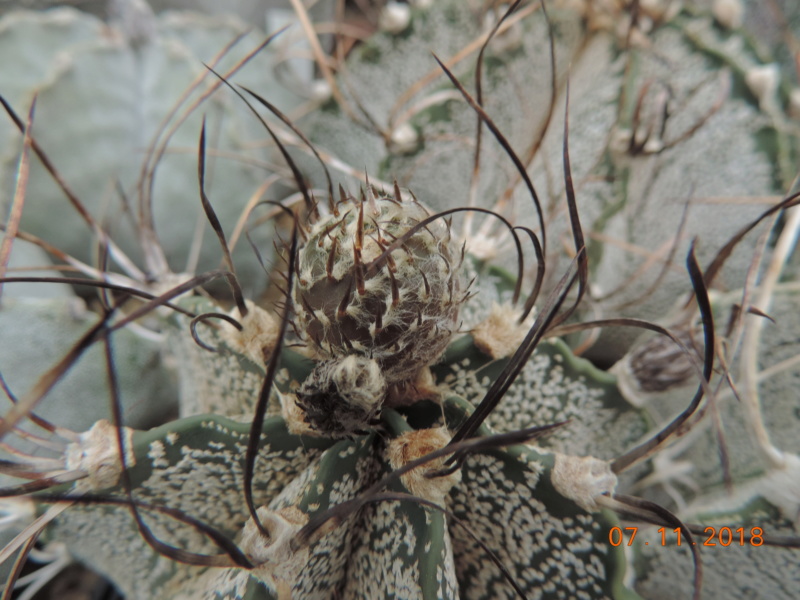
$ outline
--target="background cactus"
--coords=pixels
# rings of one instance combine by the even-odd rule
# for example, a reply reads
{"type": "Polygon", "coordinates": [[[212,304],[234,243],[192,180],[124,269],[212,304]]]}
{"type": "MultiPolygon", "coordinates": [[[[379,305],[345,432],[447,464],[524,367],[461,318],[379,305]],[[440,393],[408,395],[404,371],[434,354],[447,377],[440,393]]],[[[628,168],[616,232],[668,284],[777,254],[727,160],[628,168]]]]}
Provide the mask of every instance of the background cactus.
{"type": "MultiPolygon", "coordinates": [[[[202,101],[210,132],[208,194],[227,201],[217,203],[220,220],[232,229],[251,195],[263,196],[272,169],[268,154],[257,149],[262,134],[253,137],[246,106],[230,97],[209,94],[210,87],[221,83],[207,80],[206,62],[222,73],[238,69],[237,82],[252,87],[266,84],[276,90],[271,102],[284,109],[302,100],[293,92],[276,84],[276,60],[270,48],[245,60],[264,40],[233,16],[211,18],[196,13],[135,14],[128,20],[107,25],[95,17],[66,7],[42,12],[12,12],[4,17],[0,39],[3,55],[16,57],[16,70],[3,74],[3,96],[15,107],[27,106],[37,96],[37,122],[58,122],[58,127],[43,127],[36,137],[51,156],[60,156],[58,171],[97,222],[104,222],[117,245],[139,262],[151,278],[163,278],[167,273],[207,269],[218,262],[217,247],[208,243],[212,234],[204,220],[197,197],[196,142],[202,115],[190,108],[202,101]],[[141,250],[146,238],[156,236],[162,252],[141,250]],[[218,175],[216,166],[224,163],[231,167],[218,175]],[[220,58],[219,53],[235,40],[235,45],[220,58]]],[[[84,226],[81,218],[37,161],[33,161],[22,227],[85,262],[97,252],[92,240],[73,234],[84,226]]],[[[6,211],[13,197],[19,140],[12,122],[6,118],[0,126],[0,186],[3,190],[3,206],[6,211]]],[[[236,255],[241,272],[254,287],[260,268],[245,243],[236,255]]],[[[264,249],[270,248],[269,239],[253,232],[264,249]]]]}
{"type": "MultiPolygon", "coordinates": [[[[110,336],[118,382],[111,386],[102,339],[76,362],[72,375],[91,404],[80,404],[83,421],[69,425],[60,411],[74,395],[65,379],[37,406],[58,424],[92,432],[78,437],[61,430],[62,449],[46,461],[25,456],[48,453],[34,439],[8,434],[6,473],[43,481],[44,494],[88,494],[57,517],[43,496],[19,496],[18,480],[5,477],[4,540],[39,515],[44,542],[64,541],[71,555],[106,576],[129,598],[327,598],[334,588],[344,597],[475,598],[535,597],[666,598],[692,595],[690,547],[674,542],[675,523],[651,507],[654,501],[699,527],[763,528],[764,539],[786,547],[740,543],[702,549],[704,597],[757,595],[791,599],[797,585],[800,460],[797,438],[797,261],[792,255],[798,227],[794,208],[768,239],[766,223],[744,237],[712,282],[718,365],[728,366],[738,402],[720,374],[709,386],[716,391],[671,443],[637,467],[633,449],[686,407],[697,378],[664,378],[657,392],[635,373],[670,372],[656,363],[686,359],[684,354],[632,342],[637,330],[614,326],[597,341],[563,324],[534,350],[520,319],[524,300],[514,307],[516,262],[511,236],[488,215],[455,216],[447,263],[457,263],[462,240],[470,294],[461,311],[462,330],[438,361],[425,356],[421,371],[402,381],[360,427],[320,433],[308,416],[328,352],[312,335],[314,319],[336,323],[322,292],[307,310],[301,281],[294,299],[296,333],[281,337],[282,310],[190,294],[174,300],[185,314],[161,308],[110,336]],[[443,468],[442,458],[402,475],[403,466],[441,448],[462,431],[485,396],[519,362],[520,371],[476,433],[483,441],[461,441],[460,470],[440,478],[419,476],[443,468]],[[158,544],[131,515],[114,428],[101,424],[117,395],[126,407],[126,426],[162,425],[148,431],[124,430],[127,473],[143,519],[158,544]],[[612,511],[657,520],[670,538],[640,524],[636,540],[613,546],[610,529],[621,524],[612,511]],[[272,536],[264,542],[248,508],[253,505],[272,536]],[[163,416],[174,395],[179,396],[177,419],[163,416]],[[622,357],[611,374],[576,356],[584,353],[605,369],[622,357]],[[524,429],[566,422],[545,434],[524,429]],[[179,394],[164,380],[176,374],[179,394]]],[[[570,231],[561,179],[567,76],[570,82],[569,124],[572,177],[587,241],[591,282],[578,317],[655,317],[703,355],[701,319],[688,299],[689,279],[679,262],[697,234],[699,263],[706,269],[721,247],[789,190],[797,172],[790,74],[765,66],[767,52],[738,27],[735,3],[641,3],[638,22],[623,2],[548,3],[549,25],[538,4],[524,4],[501,25],[478,64],[481,41],[503,14],[454,0],[376,7],[366,18],[381,27],[339,65],[331,100],[297,121],[341,185],[354,191],[368,174],[378,196],[393,197],[394,180],[436,211],[465,205],[496,210],[517,224],[538,228],[527,191],[506,155],[483,128],[479,168],[473,176],[477,116],[429,55],[431,48],[467,87],[482,64],[482,106],[516,151],[539,190],[548,242],[539,318],[575,251],[560,248],[570,231]],[[549,32],[555,48],[555,89],[550,84],[549,32]]],[[[137,179],[118,151],[131,147],[131,130],[102,137],[116,152],[59,147],[95,130],[75,119],[65,124],[49,116],[68,99],[90,95],[99,112],[169,105],[202,64],[158,51],[178,41],[208,61],[237,27],[187,17],[159,17],[153,39],[119,39],[79,12],[8,15],[0,24],[0,42],[51,69],[42,79],[14,77],[0,93],[22,108],[31,90],[39,90],[33,133],[67,182],[87,204],[115,176],[132,192],[137,179]],[[122,63],[165,83],[148,89],[122,63]],[[102,57],[110,77],[79,79],[82,69],[95,74],[102,57]],[[66,68],[51,57],[63,50],[74,59],[66,68]]],[[[179,129],[186,160],[162,160],[152,197],[166,264],[141,226],[127,243],[114,207],[107,210],[114,240],[142,257],[141,269],[79,266],[87,275],[156,294],[193,278],[176,259],[191,244],[184,205],[198,206],[196,150],[201,108],[179,129]]],[[[302,239],[298,276],[325,277],[332,245],[349,246],[357,234],[325,226],[328,181],[305,142],[271,116],[267,118],[311,182],[320,204],[298,210],[302,239]]],[[[36,330],[57,331],[52,345],[65,353],[78,334],[71,293],[61,288],[58,301],[4,297],[0,320],[4,340],[31,340],[36,330]]],[[[229,233],[248,199],[260,199],[265,171],[220,161],[206,190],[229,233]]],[[[37,169],[30,173],[22,226],[89,262],[88,248],[70,247],[50,179],[37,169]]],[[[215,96],[220,138],[207,154],[251,151],[265,137],[240,100],[222,91],[215,96]]],[[[0,358],[2,373],[23,404],[41,391],[45,365],[30,369],[33,343],[0,358]]],[[[294,97],[265,81],[262,69],[241,80],[280,108],[291,109],[294,97]]],[[[263,287],[252,254],[232,260],[250,299],[263,287]]],[[[388,199],[375,229],[402,236],[388,199]]],[[[9,151],[3,187],[11,205],[18,155],[9,151]]],[[[288,172],[272,145],[260,157],[277,176],[288,172]]],[[[284,178],[285,205],[296,206],[295,181],[284,178]]],[[[154,111],[135,123],[147,134],[163,112],[154,111]]],[[[292,263],[287,247],[275,253],[276,272],[292,263]]],[[[369,349],[355,348],[348,358],[385,360],[369,349]]],[[[204,244],[206,266],[217,262],[220,247],[204,244]]],[[[351,198],[352,211],[329,222],[351,219],[366,205],[351,198]]],[[[0,134],[16,149],[20,141],[9,124],[0,134]]],[[[417,276],[397,267],[398,290],[417,276]]],[[[526,256],[526,281],[535,275],[536,256],[526,256]]],[[[763,28],[753,3],[742,14],[763,28]]],[[[253,60],[271,61],[272,46],[253,60]]]]}

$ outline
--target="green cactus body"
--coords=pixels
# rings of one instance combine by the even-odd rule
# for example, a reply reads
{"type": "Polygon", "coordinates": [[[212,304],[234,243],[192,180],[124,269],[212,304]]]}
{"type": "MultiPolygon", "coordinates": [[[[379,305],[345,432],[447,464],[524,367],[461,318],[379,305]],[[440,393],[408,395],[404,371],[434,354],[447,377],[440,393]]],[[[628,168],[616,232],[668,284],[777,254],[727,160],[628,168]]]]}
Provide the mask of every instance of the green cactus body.
{"type": "MultiPolygon", "coordinates": [[[[616,523],[609,515],[590,514],[556,491],[550,480],[554,456],[522,446],[471,457],[461,470],[460,480],[444,497],[457,522],[435,510],[407,502],[385,502],[367,507],[291,558],[299,562],[290,566],[265,563],[252,572],[233,568],[227,576],[213,575],[201,568],[182,566],[158,555],[142,540],[125,507],[98,509],[77,507],[55,525],[51,535],[60,540],[76,539],[75,553],[111,578],[131,598],[278,597],[284,571],[297,573],[297,579],[288,582],[297,598],[328,598],[333,588],[356,597],[376,597],[388,593],[409,598],[479,598],[513,597],[513,592],[498,569],[460,526],[465,524],[495,551],[524,591],[544,590],[546,599],[585,592],[595,597],[618,597],[624,562],[620,553],[606,543],[607,530],[616,523]],[[252,575],[268,586],[257,593],[245,585],[252,575]],[[553,560],[552,547],[564,548],[559,560],[553,560]],[[116,567],[127,556],[124,573],[116,567]],[[212,579],[218,583],[203,591],[212,579]]],[[[198,416],[184,419],[132,437],[135,466],[129,467],[139,501],[169,507],[197,517],[234,537],[248,518],[241,495],[241,448],[247,438],[247,426],[220,417],[198,416]]],[[[273,512],[298,511],[301,525],[316,514],[348,500],[390,468],[386,453],[387,442],[372,434],[338,442],[288,434],[284,420],[276,417],[265,422],[262,446],[258,456],[256,501],[273,512]]],[[[146,517],[149,528],[161,539],[197,551],[212,549],[191,529],[155,513],[146,517]]],[[[421,407],[404,417],[387,408],[386,419],[393,436],[412,431],[406,420],[429,421],[436,411],[421,407]]],[[[451,427],[465,418],[471,405],[454,397],[443,405],[451,427]]],[[[403,482],[397,482],[388,489],[410,494],[403,482]]],[[[417,498],[426,493],[415,487],[417,498]]]]}

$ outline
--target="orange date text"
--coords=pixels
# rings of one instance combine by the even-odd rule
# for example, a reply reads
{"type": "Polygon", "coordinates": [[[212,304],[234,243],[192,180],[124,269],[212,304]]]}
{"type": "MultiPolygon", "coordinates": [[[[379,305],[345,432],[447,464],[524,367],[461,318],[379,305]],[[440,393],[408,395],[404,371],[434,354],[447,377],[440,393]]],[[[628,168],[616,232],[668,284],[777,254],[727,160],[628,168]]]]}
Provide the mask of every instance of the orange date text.
{"type": "MultiPolygon", "coordinates": [[[[709,527],[705,528],[702,535],[698,535],[693,541],[687,542],[684,530],[680,528],[670,529],[661,526],[657,531],[660,535],[660,545],[664,546],[671,545],[677,546],[686,545],[719,546],[727,547],[732,545],[737,546],[749,546],[758,547],[764,544],[764,533],[762,527],[755,527],[747,528],[743,527],[733,528],[725,526],[721,527],[709,527]]],[[[609,543],[615,547],[622,545],[633,546],[639,527],[612,527],[609,532],[609,543]]]]}

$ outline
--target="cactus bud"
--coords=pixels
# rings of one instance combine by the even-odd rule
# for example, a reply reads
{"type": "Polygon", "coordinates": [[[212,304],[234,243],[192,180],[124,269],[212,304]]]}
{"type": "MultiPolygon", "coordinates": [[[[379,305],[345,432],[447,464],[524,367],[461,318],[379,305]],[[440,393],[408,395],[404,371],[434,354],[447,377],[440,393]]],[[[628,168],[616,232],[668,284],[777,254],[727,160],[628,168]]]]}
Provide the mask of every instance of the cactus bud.
{"type": "Polygon", "coordinates": [[[303,411],[305,421],[314,431],[335,437],[358,433],[374,425],[386,393],[387,385],[375,360],[350,355],[344,358],[320,362],[297,392],[297,404],[303,411]]]}
{"type": "Polygon", "coordinates": [[[420,203],[384,197],[377,198],[369,191],[366,200],[344,199],[330,216],[320,218],[312,227],[307,241],[299,252],[297,274],[293,292],[298,330],[312,348],[324,359],[339,358],[353,354],[375,359],[388,385],[412,379],[418,370],[436,360],[444,350],[457,327],[459,308],[464,299],[459,277],[461,258],[459,247],[452,241],[449,226],[438,220],[411,232],[412,228],[430,215],[420,203]],[[398,239],[398,248],[383,256],[386,249],[398,239]]]}

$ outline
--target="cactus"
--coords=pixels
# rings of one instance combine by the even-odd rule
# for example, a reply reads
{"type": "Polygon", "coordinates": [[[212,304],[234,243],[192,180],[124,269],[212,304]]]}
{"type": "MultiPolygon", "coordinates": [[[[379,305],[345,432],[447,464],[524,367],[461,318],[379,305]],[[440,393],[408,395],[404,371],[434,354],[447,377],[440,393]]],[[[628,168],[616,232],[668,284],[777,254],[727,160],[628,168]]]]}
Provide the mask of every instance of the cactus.
{"type": "MultiPolygon", "coordinates": [[[[26,48],[22,29],[54,32],[30,59],[51,65],[59,48],[74,59],[41,83],[19,78],[5,94],[17,105],[23,93],[40,88],[19,152],[4,175],[11,207],[4,232],[22,224],[11,258],[26,269],[38,260],[16,255],[29,239],[87,277],[82,286],[112,287],[76,322],[71,291],[52,301],[3,296],[0,330],[23,347],[0,354],[6,394],[20,393],[3,417],[2,555],[9,573],[39,539],[107,577],[128,598],[632,598],[792,596],[800,561],[797,418],[797,260],[791,256],[798,229],[790,89],[778,82],[738,20],[736,2],[676,3],[556,2],[515,5],[505,14],[454,0],[386,5],[368,17],[379,29],[338,64],[337,53],[318,64],[332,97],[290,125],[291,98],[262,80],[246,81],[256,94],[224,95],[221,139],[256,140],[245,109],[271,108],[260,120],[274,142],[264,154],[288,191],[276,213],[275,251],[256,241],[274,259],[269,304],[258,302],[261,287],[227,241],[237,213],[216,197],[260,199],[258,176],[219,164],[208,187],[207,123],[193,113],[178,132],[200,132],[199,182],[166,160],[152,193],[155,226],[137,222],[143,265],[123,255],[134,247],[115,226],[106,238],[99,216],[89,224],[113,259],[96,268],[51,225],[63,202],[52,197],[46,173],[25,166],[38,147],[50,155],[62,180],[87,196],[82,177],[122,177],[113,154],[95,162],[76,149],[74,171],[57,140],[76,137],[47,115],[68,90],[97,95],[98,112],[120,108],[106,97],[120,90],[112,80],[78,84],[80,70],[96,68],[99,23],[74,12],[16,14],[0,22],[0,43],[26,48]],[[173,262],[190,244],[184,233],[164,235],[173,218],[158,212],[178,199],[202,207],[221,244],[224,269],[183,273],[173,262]],[[51,368],[34,365],[33,333],[53,330],[51,368]],[[66,372],[88,396],[81,422],[66,421],[72,393],[66,372]],[[233,307],[226,293],[192,291],[222,275],[231,283],[233,307]],[[144,417],[137,423],[119,414],[133,403],[144,417]],[[772,238],[764,224],[782,214],[772,238]],[[661,335],[633,340],[643,327],[661,335]],[[163,412],[177,395],[177,417],[163,412]],[[600,338],[581,332],[606,324],[600,338]],[[672,265],[683,253],[688,271],[672,265]],[[156,390],[142,403],[144,384],[156,390]],[[47,440],[31,432],[44,425],[47,440]]],[[[187,16],[158,18],[159,36],[128,39],[108,56],[110,73],[133,56],[145,74],[160,71],[174,22],[199,22],[187,16]]],[[[206,35],[225,35],[217,23],[185,30],[180,39],[203,55],[206,35]]],[[[157,87],[136,106],[172,102],[172,87],[157,87]]],[[[30,280],[10,270],[2,277],[5,293],[30,280]]],[[[184,86],[173,64],[162,80],[184,86]]],[[[294,1],[301,24],[309,15],[294,1]]]]}
{"type": "MultiPolygon", "coordinates": [[[[58,127],[43,127],[36,137],[52,156],[60,156],[58,171],[91,216],[112,232],[114,241],[125,253],[145,259],[144,267],[152,278],[163,278],[168,272],[212,268],[218,261],[215,246],[207,243],[212,231],[205,225],[196,196],[196,165],[194,154],[201,113],[187,109],[200,102],[215,138],[209,166],[209,195],[234,199],[218,205],[219,219],[231,229],[251,195],[263,195],[264,173],[270,174],[270,156],[252,149],[261,139],[251,136],[245,106],[213,91],[221,84],[210,81],[204,62],[222,73],[237,71],[236,82],[253,87],[276,81],[276,59],[269,50],[253,53],[264,40],[234,18],[213,18],[191,13],[137,14],[136,26],[107,26],[96,18],[66,7],[38,13],[21,11],[4,16],[0,42],[4,55],[19,57],[19,61],[0,78],[4,98],[14,106],[27,106],[36,94],[38,121],[58,123],[58,127]],[[141,250],[156,235],[160,254],[141,250]],[[68,105],[71,118],[62,118],[68,105]],[[225,54],[220,51],[235,42],[225,54]]],[[[90,261],[97,248],[72,232],[84,227],[83,220],[38,162],[33,160],[22,227],[82,261],[90,261]]],[[[19,143],[12,123],[5,118],[0,126],[2,210],[7,212],[13,195],[19,143]]],[[[256,281],[261,269],[244,244],[236,254],[240,272],[250,281],[256,281]]],[[[277,85],[272,101],[283,109],[298,102],[297,94],[277,85]]],[[[255,239],[265,248],[269,248],[269,239],[254,232],[255,239]]],[[[252,294],[262,291],[254,285],[252,294]]]]}

